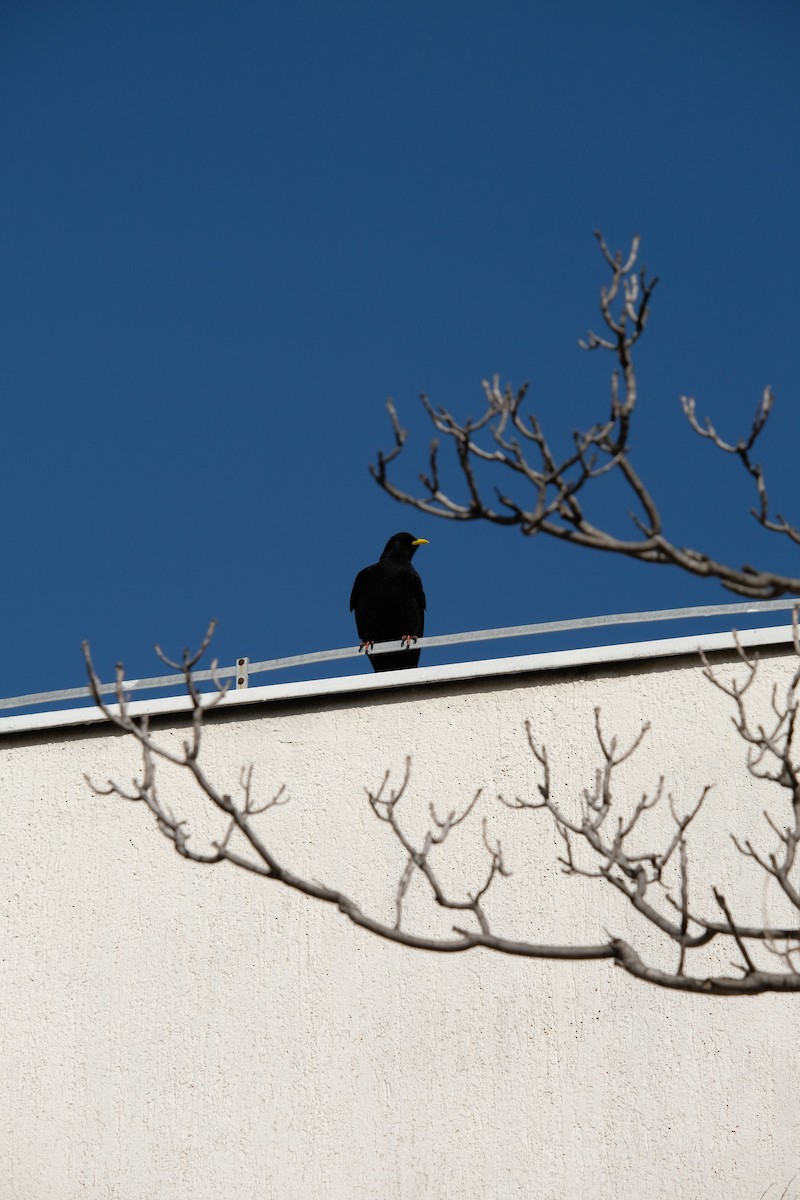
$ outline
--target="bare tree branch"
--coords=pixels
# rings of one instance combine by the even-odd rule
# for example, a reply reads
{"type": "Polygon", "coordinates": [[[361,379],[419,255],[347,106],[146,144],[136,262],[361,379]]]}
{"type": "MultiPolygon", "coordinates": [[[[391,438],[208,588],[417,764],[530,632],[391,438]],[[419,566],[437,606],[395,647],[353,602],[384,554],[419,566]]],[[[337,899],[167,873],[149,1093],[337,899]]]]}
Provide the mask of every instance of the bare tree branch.
{"type": "MultiPolygon", "coordinates": [[[[618,554],[646,562],[673,565],[693,575],[718,579],[728,590],[749,597],[766,599],[800,592],[800,577],[721,561],[701,550],[681,545],[665,532],[658,504],[633,463],[631,430],[639,397],[633,350],[645,331],[657,278],[649,279],[644,269],[636,269],[640,238],[634,238],[628,255],[611,251],[599,231],[595,234],[611,279],[600,292],[601,333],[590,331],[580,347],[609,353],[616,362],[611,375],[609,407],[596,425],[572,435],[573,449],[565,456],[556,453],[536,414],[525,417],[522,410],[527,388],[501,387],[499,377],[483,382],[485,406],[482,416],[464,421],[421,396],[423,407],[437,435],[430,444],[430,472],[419,475],[422,491],[407,491],[390,476],[409,439],[391,399],[388,403],[394,445],[389,452],[379,452],[371,473],[380,487],[395,499],[431,516],[458,521],[484,521],[497,525],[518,527],[524,536],[544,534],[572,544],[618,554]],[[622,482],[630,498],[630,538],[595,524],[585,510],[594,480],[612,473],[622,482]],[[443,489],[439,471],[440,437],[453,448],[463,486],[461,499],[443,489]],[[520,492],[512,496],[511,484],[520,492]]],[[[772,390],[765,388],[748,435],[734,444],[722,440],[709,419],[699,422],[694,398],[682,397],[681,402],[691,428],[723,452],[737,456],[756,486],[757,506],[750,511],[762,527],[800,545],[800,530],[778,513],[771,517],[765,474],[750,455],[769,418],[774,400],[772,390]]]]}
{"type": "MultiPolygon", "coordinates": [[[[287,801],[283,784],[261,803],[254,798],[252,765],[242,769],[237,798],[217,789],[201,764],[205,716],[224,699],[224,688],[201,694],[192,675],[201,655],[185,650],[177,666],[191,700],[191,734],[177,750],[152,736],[146,717],[134,717],[122,686],[123,667],[117,666],[116,705],[105,702],[88,647],[83,646],[94,700],[109,721],[136,741],[141,753],[141,772],[130,785],[90,784],[95,794],[143,803],[155,819],[157,828],[183,858],[202,865],[226,863],[333,906],[353,924],[388,941],[432,952],[455,953],[479,948],[526,958],[581,961],[607,958],[635,978],[665,988],[716,996],[800,991],[800,927],[748,926],[735,922],[724,894],[713,884],[709,889],[724,920],[706,918],[690,902],[687,832],[711,790],[707,785],[683,817],[667,793],[673,829],[662,849],[634,847],[631,839],[642,840],[649,813],[663,805],[666,784],[661,777],[653,790],[621,805],[617,798],[619,769],[640,750],[649,728],[647,724],[625,745],[604,731],[599,709],[595,710],[595,738],[599,760],[593,787],[582,792],[579,817],[567,812],[553,798],[551,762],[546,748],[537,744],[530,723],[526,724],[528,743],[540,774],[535,799],[500,800],[515,813],[548,811],[566,848],[560,861],[565,874],[597,880],[625,898],[646,925],[675,945],[679,956],[674,972],[648,963],[629,942],[613,935],[595,944],[555,945],[507,938],[493,931],[486,903],[498,881],[509,876],[500,842],[490,838],[486,816],[480,824],[487,868],[475,886],[453,895],[443,884],[433,857],[473,812],[482,795],[478,790],[461,810],[449,808],[442,817],[431,801],[429,827],[420,840],[412,840],[400,818],[412,775],[409,759],[396,786],[387,771],[376,791],[366,790],[369,807],[380,823],[387,826],[402,852],[402,868],[395,888],[393,924],[365,913],[352,897],[335,888],[297,874],[283,864],[255,821],[287,801]],[[161,799],[155,781],[160,761],[181,768],[214,810],[225,818],[224,834],[205,851],[194,844],[190,829],[161,799]],[[449,937],[423,935],[405,927],[404,903],[413,878],[418,876],[436,906],[469,917],[472,929],[458,921],[449,937]],[[734,976],[687,971],[690,956],[716,939],[733,943],[743,964],[734,976]],[[764,970],[757,962],[747,943],[761,945],[779,962],[781,970],[764,970]],[[677,850],[677,867],[669,867],[677,850]]],[[[791,819],[784,828],[769,815],[766,824],[777,840],[777,849],[766,853],[736,842],[741,853],[775,881],[796,910],[800,911],[796,864],[800,832],[800,786],[792,755],[800,671],[799,664],[782,695],[772,692],[772,725],[766,728],[751,718],[747,700],[759,666],[738,647],[743,679],[726,680],[706,661],[703,673],[735,705],[734,723],[747,748],[747,767],[756,778],[772,780],[786,793],[791,819]]],[[[200,647],[205,652],[214,629],[211,625],[200,647]]],[[[795,641],[800,644],[795,611],[795,641]]]]}

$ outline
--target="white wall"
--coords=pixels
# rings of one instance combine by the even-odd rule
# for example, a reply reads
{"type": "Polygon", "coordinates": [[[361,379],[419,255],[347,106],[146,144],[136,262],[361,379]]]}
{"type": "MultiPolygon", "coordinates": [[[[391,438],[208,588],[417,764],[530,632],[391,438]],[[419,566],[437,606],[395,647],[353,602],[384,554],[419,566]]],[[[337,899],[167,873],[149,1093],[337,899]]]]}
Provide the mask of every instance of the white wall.
{"type": "MultiPolygon", "coordinates": [[[[0,1200],[148,1199],[183,1200],[371,1200],[515,1198],[778,1197],[800,1169],[798,997],[714,1000],[656,990],[603,962],[566,964],[507,959],[481,951],[442,958],[379,942],[325,906],[225,866],[202,868],[179,860],[142,806],[92,798],[81,777],[129,779],[137,767],[132,746],[102,725],[23,730],[20,718],[0,723],[2,798],[0,1100],[0,1200]]],[[[566,805],[590,782],[597,759],[592,732],[593,707],[602,705],[605,727],[625,739],[649,719],[653,732],[622,778],[631,803],[664,772],[682,810],[713,780],[718,783],[693,833],[691,861],[698,907],[713,911],[707,881],[723,885],[742,920],[786,916],[753,869],[730,852],[728,829],[766,839],[759,814],[770,795],[748,778],[726,700],[701,679],[695,659],[635,657],[628,661],[580,665],[447,682],[444,672],[418,672],[418,687],[344,691],[233,707],[208,729],[205,750],[213,778],[234,789],[241,764],[252,761],[264,795],[286,781],[292,802],[260,818],[264,836],[292,869],[351,892],[369,912],[390,918],[403,856],[369,811],[363,791],[412,757],[412,780],[405,803],[409,831],[422,832],[430,799],[445,810],[484,788],[479,807],[442,856],[442,874],[453,888],[472,886],[482,870],[481,817],[502,840],[514,878],[498,884],[490,908],[496,931],[517,938],[589,941],[620,933],[657,958],[661,950],[604,884],[565,879],[556,866],[559,843],[547,813],[511,813],[496,802],[496,792],[532,794],[537,778],[522,728],[527,717],[549,747],[556,786],[566,805]]],[[[164,793],[204,839],[221,827],[204,819],[184,782],[165,775],[164,793]]],[[[446,930],[453,921],[433,913],[415,888],[408,909],[418,929],[446,930]]],[[[783,646],[764,647],[764,681],[784,678],[793,665],[783,646]]],[[[179,736],[180,717],[166,717],[165,738],[179,736]]]]}

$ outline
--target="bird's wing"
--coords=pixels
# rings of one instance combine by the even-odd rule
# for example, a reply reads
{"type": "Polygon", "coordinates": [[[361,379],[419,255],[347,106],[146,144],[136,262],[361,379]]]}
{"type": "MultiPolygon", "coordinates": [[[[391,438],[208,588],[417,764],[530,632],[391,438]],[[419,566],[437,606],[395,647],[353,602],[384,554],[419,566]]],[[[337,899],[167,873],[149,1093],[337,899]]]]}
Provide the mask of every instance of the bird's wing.
{"type": "Polygon", "coordinates": [[[423,636],[424,630],[424,616],[426,608],[426,599],[421,578],[418,573],[412,567],[413,573],[413,577],[410,583],[410,591],[418,610],[418,621],[419,625],[418,632],[414,631],[408,632],[416,632],[416,636],[423,636]]]}
{"type": "Polygon", "coordinates": [[[356,610],[364,598],[365,594],[369,589],[369,578],[374,569],[375,563],[371,566],[365,568],[358,572],[353,585],[350,598],[350,611],[356,610]]]}
{"type": "Polygon", "coordinates": [[[375,593],[380,571],[376,569],[380,564],[374,564],[359,571],[354,582],[350,599],[350,610],[354,611],[357,630],[360,638],[374,640],[376,635],[376,598],[375,593]]]}

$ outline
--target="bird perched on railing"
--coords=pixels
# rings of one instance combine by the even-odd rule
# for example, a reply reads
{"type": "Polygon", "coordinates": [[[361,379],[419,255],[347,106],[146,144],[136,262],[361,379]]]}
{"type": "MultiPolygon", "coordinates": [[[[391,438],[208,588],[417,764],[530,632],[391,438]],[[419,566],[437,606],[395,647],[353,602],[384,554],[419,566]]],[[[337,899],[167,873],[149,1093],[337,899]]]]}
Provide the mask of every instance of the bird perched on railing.
{"type": "Polygon", "coordinates": [[[426,601],[421,579],[411,562],[418,546],[429,543],[427,539],[417,538],[407,532],[398,532],[389,539],[379,561],[361,570],[356,577],[350,597],[350,610],[354,611],[357,629],[361,642],[359,649],[365,649],[375,671],[396,670],[418,666],[420,650],[410,648],[423,633],[426,601]],[[398,641],[403,648],[395,652],[370,655],[374,643],[398,641]]]}

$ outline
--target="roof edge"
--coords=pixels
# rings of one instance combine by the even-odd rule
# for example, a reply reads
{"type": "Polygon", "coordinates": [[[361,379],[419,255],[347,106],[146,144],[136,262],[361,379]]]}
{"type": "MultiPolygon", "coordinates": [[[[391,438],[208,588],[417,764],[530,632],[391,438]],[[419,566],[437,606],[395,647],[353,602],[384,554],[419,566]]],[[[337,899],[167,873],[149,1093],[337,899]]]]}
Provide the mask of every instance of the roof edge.
{"type": "MultiPolygon", "coordinates": [[[[520,674],[548,672],[585,666],[602,667],[617,664],[697,654],[701,650],[709,652],[736,649],[733,632],[696,634],[634,643],[556,651],[463,663],[438,665],[380,674],[359,675],[281,684],[267,684],[229,692],[215,708],[227,710],[243,705],[280,703],[284,701],[377,692],[412,686],[421,687],[520,674]]],[[[0,717],[0,736],[104,723],[108,718],[94,705],[62,710],[0,717]]],[[[184,695],[129,702],[129,711],[133,716],[181,714],[191,710],[191,700],[184,695]]],[[[737,634],[743,647],[790,645],[792,641],[791,624],[744,631],[737,634]]],[[[118,710],[118,705],[108,705],[112,712],[118,710]]]]}

